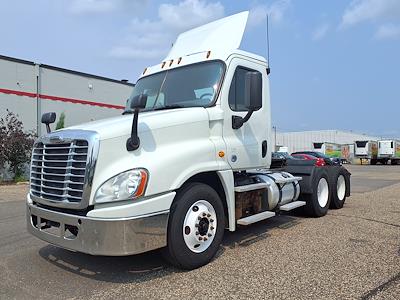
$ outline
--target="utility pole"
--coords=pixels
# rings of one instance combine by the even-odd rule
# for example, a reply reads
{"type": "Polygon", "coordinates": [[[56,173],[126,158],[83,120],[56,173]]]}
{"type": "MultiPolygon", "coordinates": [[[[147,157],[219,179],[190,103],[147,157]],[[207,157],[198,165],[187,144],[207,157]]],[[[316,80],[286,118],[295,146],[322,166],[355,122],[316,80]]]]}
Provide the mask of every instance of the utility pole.
{"type": "Polygon", "coordinates": [[[40,97],[41,89],[41,79],[40,68],[40,64],[35,64],[36,82],[36,133],[39,138],[41,135],[41,113],[42,115],[41,106],[41,101],[40,97]]]}

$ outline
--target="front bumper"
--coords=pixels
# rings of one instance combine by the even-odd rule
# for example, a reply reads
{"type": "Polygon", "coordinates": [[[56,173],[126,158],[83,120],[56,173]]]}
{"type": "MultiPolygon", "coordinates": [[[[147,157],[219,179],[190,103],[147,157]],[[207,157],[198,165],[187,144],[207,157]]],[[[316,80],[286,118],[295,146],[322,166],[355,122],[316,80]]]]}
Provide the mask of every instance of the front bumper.
{"type": "Polygon", "coordinates": [[[141,253],[166,246],[167,226],[169,212],[164,212],[154,215],[129,218],[119,218],[105,219],[74,215],[57,212],[39,207],[34,204],[27,202],[27,227],[29,232],[40,239],[60,247],[75,251],[96,255],[119,256],[129,255],[141,253]]]}

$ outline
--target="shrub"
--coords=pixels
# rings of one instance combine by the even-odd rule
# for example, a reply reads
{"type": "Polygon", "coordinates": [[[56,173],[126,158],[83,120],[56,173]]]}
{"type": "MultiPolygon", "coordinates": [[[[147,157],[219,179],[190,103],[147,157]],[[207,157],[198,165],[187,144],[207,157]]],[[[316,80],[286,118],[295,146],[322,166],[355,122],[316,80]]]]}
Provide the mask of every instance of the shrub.
{"type": "Polygon", "coordinates": [[[7,163],[14,175],[14,178],[19,178],[23,176],[25,164],[30,161],[31,152],[34,141],[34,134],[24,132],[23,127],[23,123],[19,120],[17,115],[16,115],[8,110],[5,117],[0,119],[0,167],[4,168],[7,163]]]}
{"type": "Polygon", "coordinates": [[[65,127],[65,114],[63,111],[60,115],[59,119],[56,125],[56,130],[57,130],[61,129],[65,127]]]}

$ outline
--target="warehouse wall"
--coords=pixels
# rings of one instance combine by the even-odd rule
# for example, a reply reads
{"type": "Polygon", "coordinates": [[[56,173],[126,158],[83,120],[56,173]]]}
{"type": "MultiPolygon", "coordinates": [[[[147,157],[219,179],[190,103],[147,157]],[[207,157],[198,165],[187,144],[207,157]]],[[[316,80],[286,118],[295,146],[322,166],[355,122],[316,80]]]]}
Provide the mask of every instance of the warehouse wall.
{"type": "Polygon", "coordinates": [[[323,130],[319,131],[290,132],[277,132],[276,137],[276,143],[277,147],[281,146],[285,146],[289,148],[289,153],[297,151],[312,150],[314,142],[328,142],[340,144],[352,144],[356,140],[378,140],[378,137],[370,136],[356,133],[337,130],[323,130]]]}
{"type": "Polygon", "coordinates": [[[53,111],[57,113],[57,119],[63,111],[66,116],[65,125],[68,126],[118,115],[122,112],[123,107],[133,88],[132,84],[89,74],[68,70],[46,65],[38,65],[31,62],[0,56],[0,118],[6,114],[6,109],[18,114],[23,122],[26,130],[36,131],[39,123],[41,133],[45,133],[45,127],[40,124],[41,113],[53,111]]]}

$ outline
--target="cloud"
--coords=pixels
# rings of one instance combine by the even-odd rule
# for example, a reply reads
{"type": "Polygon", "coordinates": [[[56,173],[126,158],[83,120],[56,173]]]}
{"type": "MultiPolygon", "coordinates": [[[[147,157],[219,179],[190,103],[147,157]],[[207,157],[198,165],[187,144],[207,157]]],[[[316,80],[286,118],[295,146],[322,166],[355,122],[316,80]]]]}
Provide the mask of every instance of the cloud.
{"type": "Polygon", "coordinates": [[[386,25],[381,25],[378,29],[375,34],[375,38],[378,39],[400,39],[400,25],[388,24],[384,24],[386,25]]]}
{"type": "Polygon", "coordinates": [[[103,13],[108,13],[125,8],[126,6],[131,7],[131,6],[144,5],[148,0],[70,0],[69,3],[69,11],[74,14],[80,14],[103,13]]]}
{"type": "Polygon", "coordinates": [[[362,22],[369,21],[395,20],[399,20],[400,16],[400,0],[353,0],[350,4],[346,9],[342,17],[341,26],[346,27],[354,25],[362,22]]]}
{"type": "Polygon", "coordinates": [[[110,51],[110,55],[117,58],[144,59],[160,58],[168,52],[178,33],[188,30],[197,26],[202,25],[220,18],[224,16],[224,6],[219,2],[209,2],[205,0],[184,0],[176,4],[165,3],[160,5],[158,11],[158,17],[156,20],[140,19],[136,18],[131,21],[128,29],[129,33],[120,44],[113,47],[110,51]]]}
{"type": "Polygon", "coordinates": [[[291,0],[278,0],[269,5],[257,5],[252,8],[249,15],[248,25],[254,27],[264,23],[268,14],[269,20],[273,23],[280,23],[283,19],[284,15],[291,5],[291,0]]]}
{"type": "Polygon", "coordinates": [[[325,37],[328,32],[330,28],[330,25],[326,23],[319,25],[314,31],[312,34],[312,39],[315,41],[319,40],[325,37]]]}

